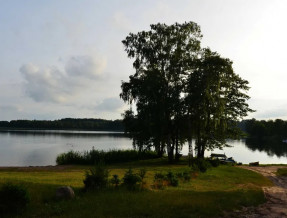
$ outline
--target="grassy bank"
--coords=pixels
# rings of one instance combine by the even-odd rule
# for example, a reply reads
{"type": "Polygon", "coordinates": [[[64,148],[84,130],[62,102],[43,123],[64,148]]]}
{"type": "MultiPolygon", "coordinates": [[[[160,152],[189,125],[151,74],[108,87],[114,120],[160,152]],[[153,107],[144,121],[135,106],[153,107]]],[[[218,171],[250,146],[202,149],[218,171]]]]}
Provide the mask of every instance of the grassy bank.
{"type": "Polygon", "coordinates": [[[153,159],[158,158],[158,156],[156,152],[152,151],[142,151],[142,152],[135,150],[111,150],[107,151],[99,150],[91,149],[93,150],[81,152],[75,151],[72,150],[66,153],[63,153],[57,156],[56,161],[58,165],[76,164],[89,165],[97,164],[98,163],[103,162],[107,164],[116,163],[128,162],[133,161],[153,159]]]}
{"type": "Polygon", "coordinates": [[[161,159],[140,161],[130,163],[125,163],[109,166],[110,176],[117,174],[121,179],[130,165],[136,171],[144,167],[147,171],[145,180],[147,189],[143,191],[139,191],[131,192],[124,189],[111,189],[103,191],[93,192],[82,192],[83,185],[83,180],[88,166],[66,166],[50,167],[12,168],[4,168],[0,169],[0,185],[8,181],[15,183],[23,184],[28,190],[31,197],[31,201],[26,212],[22,215],[25,217],[146,217],[204,217],[219,216],[223,214],[223,211],[228,211],[245,206],[257,205],[264,202],[264,196],[261,190],[261,186],[271,185],[270,181],[260,175],[250,171],[230,166],[222,166],[208,169],[206,173],[199,173],[197,177],[193,177],[188,183],[180,180],[179,186],[175,187],[169,186],[162,190],[156,190],[152,188],[153,181],[155,173],[160,172],[164,173],[170,171],[177,173],[187,169],[185,161],[175,165],[170,165],[166,164],[166,160],[161,159]],[[62,185],[69,185],[76,191],[76,198],[69,201],[56,201],[54,198],[55,189],[62,185]]]}

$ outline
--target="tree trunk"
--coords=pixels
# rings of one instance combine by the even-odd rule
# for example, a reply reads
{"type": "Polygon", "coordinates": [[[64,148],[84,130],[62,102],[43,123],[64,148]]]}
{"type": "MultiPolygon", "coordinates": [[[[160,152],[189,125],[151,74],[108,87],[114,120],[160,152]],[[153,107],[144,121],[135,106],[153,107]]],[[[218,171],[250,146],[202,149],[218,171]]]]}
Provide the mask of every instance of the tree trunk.
{"type": "Polygon", "coordinates": [[[193,151],[192,142],[192,138],[190,138],[189,140],[188,138],[189,151],[188,155],[189,159],[189,166],[191,166],[191,160],[193,157],[193,151]]]}
{"type": "Polygon", "coordinates": [[[156,139],[154,141],[155,152],[156,151],[158,156],[161,157],[162,157],[163,154],[161,150],[161,144],[160,140],[156,139]]]}
{"type": "Polygon", "coordinates": [[[171,140],[169,135],[168,139],[167,144],[168,161],[170,163],[174,162],[173,161],[174,151],[174,145],[172,145],[171,140]]]}
{"type": "Polygon", "coordinates": [[[178,135],[178,130],[177,132],[175,142],[175,160],[176,162],[179,161],[180,156],[179,152],[179,148],[178,135]]]}

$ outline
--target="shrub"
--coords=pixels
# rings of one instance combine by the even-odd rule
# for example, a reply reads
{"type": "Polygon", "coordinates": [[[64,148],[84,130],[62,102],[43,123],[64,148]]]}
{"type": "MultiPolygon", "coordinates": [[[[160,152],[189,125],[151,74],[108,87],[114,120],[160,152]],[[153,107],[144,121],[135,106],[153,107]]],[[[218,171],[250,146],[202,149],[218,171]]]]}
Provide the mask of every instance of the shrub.
{"type": "Polygon", "coordinates": [[[18,214],[22,212],[23,212],[30,200],[29,194],[25,188],[19,185],[11,184],[12,183],[7,183],[2,186],[2,187],[0,191],[0,215],[14,214],[18,214]]]}
{"type": "Polygon", "coordinates": [[[146,169],[142,168],[142,170],[141,168],[138,174],[140,179],[141,187],[141,189],[144,189],[144,187],[146,184],[146,182],[144,180],[146,173],[146,169]]]}
{"type": "Polygon", "coordinates": [[[154,188],[159,189],[163,189],[164,187],[164,181],[166,181],[166,179],[165,175],[159,172],[158,172],[154,174],[154,188]]]}
{"type": "Polygon", "coordinates": [[[219,159],[210,159],[209,161],[212,166],[214,167],[218,167],[220,164],[221,163],[219,159]]]}
{"type": "Polygon", "coordinates": [[[173,173],[174,172],[169,171],[166,176],[167,180],[169,184],[169,185],[177,187],[175,186],[178,186],[178,182],[179,184],[177,176],[173,173]]]}
{"type": "Polygon", "coordinates": [[[159,172],[155,173],[154,178],[154,185],[153,183],[154,188],[158,189],[162,189],[166,186],[178,186],[179,183],[178,178],[173,172],[169,171],[167,174],[163,174],[159,172]]]}
{"type": "Polygon", "coordinates": [[[103,162],[107,164],[116,163],[126,162],[131,161],[143,160],[156,158],[158,157],[156,152],[150,151],[142,151],[142,152],[135,150],[118,150],[102,151],[96,150],[93,148],[92,150],[83,152],[70,151],[66,153],[63,153],[57,156],[56,161],[57,165],[74,164],[83,164],[87,165],[92,164],[97,164],[101,162],[103,162]]]}
{"type": "Polygon", "coordinates": [[[176,175],[177,177],[184,180],[185,181],[190,181],[191,177],[191,172],[192,174],[193,170],[184,170],[186,171],[178,172],[176,175]]]}
{"type": "Polygon", "coordinates": [[[192,160],[192,168],[194,171],[197,167],[199,171],[204,173],[204,171],[205,173],[210,166],[211,166],[209,162],[203,158],[196,158],[192,160]]]}
{"type": "Polygon", "coordinates": [[[70,151],[69,152],[58,155],[56,159],[56,163],[59,165],[70,164],[87,164],[87,159],[86,161],[80,152],[70,151]]]}
{"type": "Polygon", "coordinates": [[[113,178],[111,179],[111,183],[117,188],[120,182],[120,180],[118,176],[119,175],[114,174],[116,175],[113,175],[113,178]]]}
{"type": "Polygon", "coordinates": [[[98,190],[106,188],[108,185],[108,178],[109,172],[101,162],[100,164],[96,165],[96,167],[95,168],[91,168],[90,170],[86,172],[84,183],[85,187],[86,190],[90,189],[94,190],[98,190]]]}
{"type": "Polygon", "coordinates": [[[124,176],[123,179],[123,186],[124,186],[129,190],[136,190],[138,186],[138,184],[141,180],[141,179],[137,174],[133,173],[133,171],[130,167],[130,169],[126,171],[124,176]]]}
{"type": "Polygon", "coordinates": [[[146,174],[146,169],[142,168],[144,169],[140,169],[139,174],[139,176],[140,178],[142,182],[146,174]]]}

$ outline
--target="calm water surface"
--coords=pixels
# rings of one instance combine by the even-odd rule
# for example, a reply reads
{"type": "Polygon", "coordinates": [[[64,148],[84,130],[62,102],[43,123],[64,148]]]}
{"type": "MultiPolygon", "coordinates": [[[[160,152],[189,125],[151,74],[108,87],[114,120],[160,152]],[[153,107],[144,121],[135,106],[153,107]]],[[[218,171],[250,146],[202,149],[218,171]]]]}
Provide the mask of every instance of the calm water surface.
{"type": "MultiPolygon", "coordinates": [[[[45,131],[0,131],[0,166],[37,166],[54,165],[56,164],[55,160],[58,154],[72,150],[79,151],[89,150],[93,147],[100,150],[119,149],[132,149],[132,140],[120,133],[89,131],[81,131],[47,130],[45,131]]],[[[239,141],[228,141],[232,148],[224,148],[224,150],[215,150],[214,153],[224,153],[229,157],[233,157],[237,162],[247,163],[256,161],[267,164],[270,163],[282,163],[287,164],[287,150],[285,145],[281,145],[280,149],[275,151],[270,150],[270,148],[261,147],[257,148],[253,146],[247,146],[245,140],[241,140],[239,141]]],[[[187,146],[184,146],[182,152],[185,156],[188,150],[187,146]]],[[[211,152],[207,152],[208,156],[211,152]]]]}

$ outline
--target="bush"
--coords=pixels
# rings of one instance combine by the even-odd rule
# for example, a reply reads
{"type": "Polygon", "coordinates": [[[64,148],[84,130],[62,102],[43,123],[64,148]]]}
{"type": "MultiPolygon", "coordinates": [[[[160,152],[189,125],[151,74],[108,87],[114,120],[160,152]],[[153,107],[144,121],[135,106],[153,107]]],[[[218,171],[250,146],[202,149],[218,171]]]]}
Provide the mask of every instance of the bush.
{"type": "Polygon", "coordinates": [[[139,176],[140,178],[142,182],[146,174],[146,169],[142,168],[144,169],[140,169],[139,174],[139,176]]]}
{"type": "Polygon", "coordinates": [[[138,174],[140,179],[141,187],[141,189],[145,189],[144,188],[146,184],[146,182],[144,180],[146,173],[146,169],[142,168],[142,170],[141,168],[138,174]]]}
{"type": "Polygon", "coordinates": [[[179,183],[178,178],[173,172],[169,171],[167,174],[163,174],[159,172],[155,173],[154,178],[154,185],[153,183],[154,188],[159,189],[163,189],[165,185],[166,186],[178,186],[179,183]]]}
{"type": "Polygon", "coordinates": [[[59,165],[70,164],[87,164],[87,162],[84,158],[80,152],[70,151],[69,152],[58,155],[56,159],[56,163],[59,165]]]}
{"type": "Polygon", "coordinates": [[[176,175],[177,177],[184,180],[185,182],[186,180],[186,182],[191,180],[191,173],[194,171],[192,170],[184,170],[186,171],[178,172],[176,175]]]}
{"type": "Polygon", "coordinates": [[[57,156],[56,161],[57,165],[76,164],[81,164],[88,165],[97,164],[101,162],[103,162],[107,164],[134,161],[140,160],[153,159],[158,157],[156,152],[150,151],[145,151],[141,152],[136,150],[118,150],[102,151],[96,150],[93,148],[92,150],[83,152],[70,151],[66,153],[63,153],[57,156]]]}
{"type": "Polygon", "coordinates": [[[138,188],[138,184],[141,180],[141,178],[136,174],[132,172],[134,171],[130,168],[131,169],[127,170],[123,178],[123,186],[124,186],[129,190],[136,190],[138,188]]]}
{"type": "Polygon", "coordinates": [[[14,214],[18,214],[22,212],[23,212],[30,200],[29,194],[25,188],[19,185],[15,185],[10,183],[5,183],[2,187],[0,191],[0,216],[2,213],[2,216],[10,214],[10,215],[14,214]]]}
{"type": "Polygon", "coordinates": [[[214,167],[218,167],[221,163],[219,159],[210,159],[209,161],[212,166],[214,167]]]}
{"type": "Polygon", "coordinates": [[[113,174],[113,178],[111,180],[112,185],[113,185],[117,188],[119,186],[120,180],[118,176],[118,175],[115,174],[114,176],[113,174]]]}
{"type": "Polygon", "coordinates": [[[192,167],[194,171],[197,167],[199,171],[204,173],[204,171],[205,173],[210,166],[211,166],[209,162],[203,158],[196,158],[192,160],[192,167]]]}
{"type": "Polygon", "coordinates": [[[87,190],[91,189],[92,190],[98,190],[106,188],[108,185],[108,178],[109,172],[102,163],[99,164],[95,166],[97,167],[93,168],[86,172],[84,183],[86,191],[87,190]]]}
{"type": "Polygon", "coordinates": [[[156,174],[155,172],[154,179],[154,188],[159,189],[163,189],[164,187],[164,181],[166,181],[166,179],[165,175],[159,172],[157,172],[156,174]]]}
{"type": "Polygon", "coordinates": [[[178,182],[179,184],[178,179],[176,175],[175,176],[173,172],[169,171],[166,176],[167,180],[169,184],[169,185],[177,187],[175,186],[178,186],[178,182]]]}

